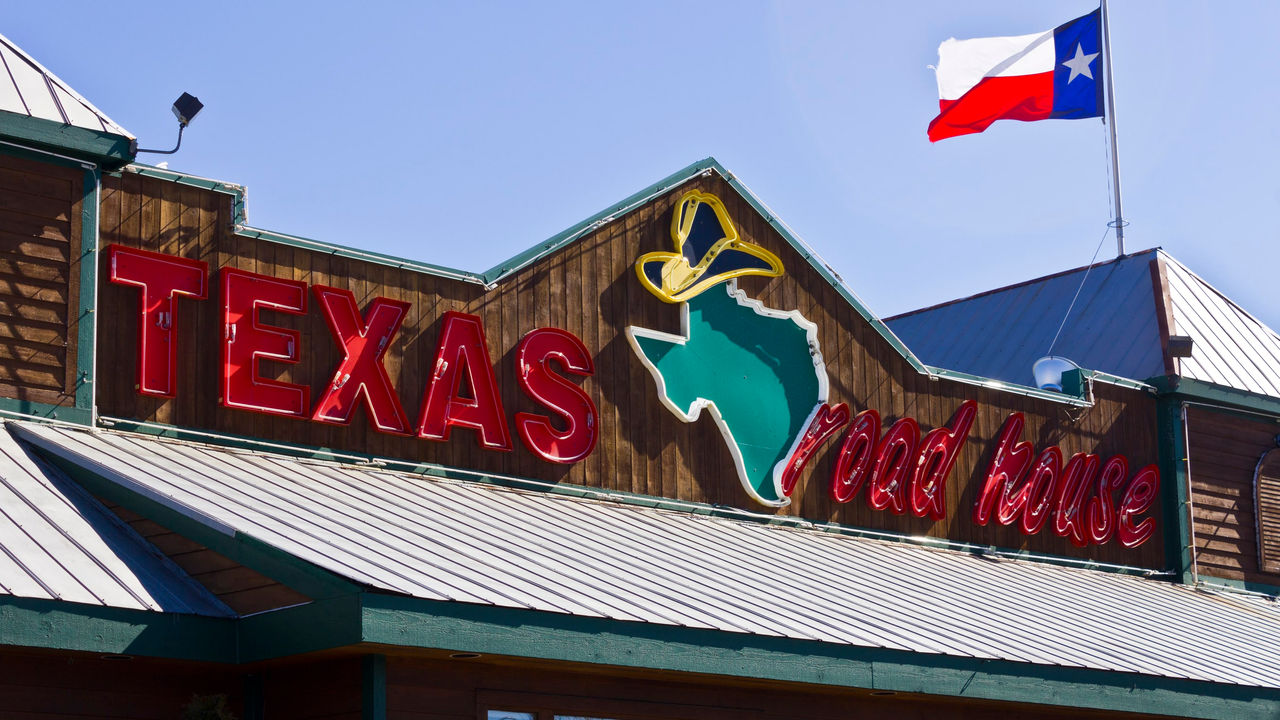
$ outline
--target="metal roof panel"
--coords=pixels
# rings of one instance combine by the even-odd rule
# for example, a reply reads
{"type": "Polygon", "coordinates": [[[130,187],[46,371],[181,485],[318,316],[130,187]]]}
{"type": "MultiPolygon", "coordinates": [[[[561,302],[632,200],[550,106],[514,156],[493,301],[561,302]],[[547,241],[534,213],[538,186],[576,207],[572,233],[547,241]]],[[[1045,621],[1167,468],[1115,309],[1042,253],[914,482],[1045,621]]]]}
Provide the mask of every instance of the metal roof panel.
{"type": "Polygon", "coordinates": [[[1255,651],[1280,644],[1280,612],[1273,601],[1230,598],[1162,581],[822,532],[390,471],[232,450],[124,433],[21,423],[16,430],[24,440],[70,461],[115,469],[103,477],[170,499],[194,518],[217,521],[376,590],[512,607],[874,647],[1280,688],[1280,656],[1255,651]]]}

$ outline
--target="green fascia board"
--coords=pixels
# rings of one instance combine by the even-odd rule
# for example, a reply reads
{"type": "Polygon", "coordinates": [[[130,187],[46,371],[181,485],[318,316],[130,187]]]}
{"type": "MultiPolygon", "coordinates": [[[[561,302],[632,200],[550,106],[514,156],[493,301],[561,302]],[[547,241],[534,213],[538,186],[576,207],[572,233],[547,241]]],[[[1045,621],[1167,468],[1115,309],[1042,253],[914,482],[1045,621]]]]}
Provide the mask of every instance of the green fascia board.
{"type": "Polygon", "coordinates": [[[1157,401],[1158,466],[1162,479],[1162,495],[1163,519],[1166,565],[1174,570],[1184,584],[1194,583],[1194,579],[1191,575],[1193,563],[1189,505],[1190,495],[1185,461],[1186,453],[1182,425],[1180,400],[1171,396],[1161,396],[1157,401]]]}
{"type": "Polygon", "coordinates": [[[508,277],[604,225],[619,219],[649,200],[694,177],[714,171],[724,176],[724,171],[713,158],[705,158],[677,171],[578,223],[496,265],[483,273],[482,277],[488,286],[493,287],[508,277]]]}
{"type": "Polygon", "coordinates": [[[309,602],[299,605],[258,613],[240,618],[236,627],[239,662],[250,663],[355,645],[361,643],[361,593],[353,593],[348,595],[309,602]]]}
{"type": "Polygon", "coordinates": [[[85,426],[92,426],[93,419],[90,410],[68,405],[55,405],[25,400],[6,398],[0,398],[0,415],[6,418],[27,419],[38,421],[47,421],[51,420],[85,426]]]}
{"type": "Polygon", "coordinates": [[[99,234],[98,222],[100,193],[100,170],[94,168],[84,173],[81,221],[79,268],[79,316],[77,322],[77,353],[76,384],[74,390],[74,406],[89,416],[87,425],[92,425],[96,409],[95,405],[96,333],[98,248],[99,234]]]}
{"type": "Polygon", "coordinates": [[[1231,407],[1257,414],[1273,415],[1280,419],[1280,398],[1273,397],[1203,381],[1173,376],[1160,376],[1147,380],[1161,395],[1172,395],[1194,402],[1231,407]]]}
{"type": "Polygon", "coordinates": [[[1228,592],[1233,592],[1264,596],[1273,600],[1280,598],[1280,585],[1206,576],[1200,575],[1195,585],[1207,589],[1228,592]]]}
{"type": "Polygon", "coordinates": [[[247,534],[221,527],[194,513],[183,512],[172,504],[134,490],[100,470],[88,468],[79,460],[59,453],[37,444],[37,452],[94,495],[112,501],[220,554],[315,599],[322,599],[350,594],[358,591],[360,586],[247,534]]]}
{"type": "Polygon", "coordinates": [[[682,672],[937,696],[1230,720],[1280,716],[1280,690],[1195,681],[1136,674],[863,647],[719,631],[365,593],[363,597],[363,642],[393,646],[429,648],[652,670],[682,672]]]}
{"type": "Polygon", "coordinates": [[[51,600],[0,596],[0,645],[44,648],[101,653],[229,663],[236,662],[237,652],[234,619],[116,608],[51,600]]]}
{"type": "Polygon", "coordinates": [[[0,139],[68,155],[100,166],[106,169],[117,169],[132,161],[136,155],[131,137],[101,131],[97,131],[8,111],[0,111],[0,139]]]}

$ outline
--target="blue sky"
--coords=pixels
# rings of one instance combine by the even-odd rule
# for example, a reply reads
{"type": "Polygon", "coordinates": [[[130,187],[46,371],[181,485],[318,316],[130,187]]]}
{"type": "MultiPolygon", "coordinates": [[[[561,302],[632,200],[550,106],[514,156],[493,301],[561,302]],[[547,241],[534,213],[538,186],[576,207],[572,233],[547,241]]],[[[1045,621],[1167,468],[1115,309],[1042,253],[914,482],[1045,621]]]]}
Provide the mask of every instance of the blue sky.
{"type": "MultiPolygon", "coordinates": [[[[513,3],[341,3],[21,3],[7,9],[1,31],[138,137],[145,147],[171,147],[176,128],[168,105],[184,90],[199,96],[207,107],[189,129],[171,168],[247,185],[249,220],[255,226],[470,270],[483,270],[698,159],[715,155],[828,261],[875,312],[888,315],[1086,264],[1100,241],[1111,213],[1104,126],[1097,120],[998,123],[984,134],[929,144],[924,132],[938,105],[931,65],[942,39],[1043,31],[1097,7],[1086,0],[870,3],[771,2],[513,3]]],[[[1273,34],[1280,21],[1280,3],[1111,0],[1120,156],[1129,251],[1160,245],[1274,328],[1280,328],[1280,309],[1270,282],[1280,264],[1280,145],[1273,34]]],[[[1114,256],[1115,240],[1109,235],[1099,258],[1114,256]]]]}

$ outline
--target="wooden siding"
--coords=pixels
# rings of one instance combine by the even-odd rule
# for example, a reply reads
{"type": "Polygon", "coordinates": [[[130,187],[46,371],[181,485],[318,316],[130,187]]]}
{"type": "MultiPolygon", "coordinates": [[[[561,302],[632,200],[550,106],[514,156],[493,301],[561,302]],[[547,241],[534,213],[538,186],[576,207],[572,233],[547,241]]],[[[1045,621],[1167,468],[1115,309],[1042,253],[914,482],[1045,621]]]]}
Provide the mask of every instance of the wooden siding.
{"type": "MultiPolygon", "coordinates": [[[[104,181],[102,240],[207,261],[212,269],[228,266],[273,276],[351,289],[362,307],[379,295],[413,304],[385,364],[411,420],[416,419],[444,310],[458,310],[482,317],[507,417],[519,412],[546,413],[517,389],[514,350],[524,333],[541,326],[563,327],[581,338],[594,357],[596,374],[582,383],[599,408],[600,438],[593,455],[569,467],[543,462],[519,444],[509,453],[482,450],[470,430],[456,429],[447,443],[373,432],[360,409],[349,427],[229,410],[218,405],[221,333],[217,282],[206,301],[180,300],[176,313],[181,357],[178,396],[170,400],[136,393],[136,290],[104,282],[99,293],[103,316],[111,318],[113,331],[100,334],[99,408],[107,415],[539,479],[731,506],[859,526],[1148,567],[1163,565],[1161,532],[1136,551],[1123,550],[1117,543],[1081,550],[1046,532],[1029,539],[1010,527],[974,527],[968,518],[1000,425],[1013,410],[1027,414],[1026,438],[1039,448],[1059,443],[1065,453],[1127,454],[1133,471],[1156,460],[1154,400],[1143,393],[1098,384],[1096,405],[1084,410],[920,375],[728,185],[715,176],[692,180],[513,275],[495,289],[235,235],[230,230],[230,197],[128,173],[104,181]],[[797,309],[817,326],[830,377],[832,402],[848,402],[853,412],[875,407],[889,424],[902,416],[916,417],[923,431],[946,424],[964,399],[978,400],[981,409],[947,489],[948,518],[938,522],[870,510],[862,499],[836,506],[826,496],[838,439],[829,441],[811,462],[788,507],[773,511],[751,503],[739,483],[730,454],[710,417],[685,425],[659,402],[653,380],[633,352],[622,331],[630,325],[678,333],[679,310],[649,294],[636,280],[633,264],[642,253],[670,248],[671,209],[682,191],[694,187],[721,196],[742,236],[778,254],[788,270],[783,278],[742,280],[743,289],[772,308],[797,309]]],[[[313,307],[304,318],[269,313],[264,320],[301,331],[302,361],[295,365],[264,363],[265,371],[286,381],[310,384],[314,401],[340,359],[321,314],[313,307]]],[[[432,238],[432,242],[464,242],[471,238],[432,238]]]]}
{"type": "Polygon", "coordinates": [[[76,379],[76,346],[68,339],[74,336],[78,311],[81,210],[85,171],[0,154],[0,397],[59,405],[72,403],[76,379]]]}
{"type": "Polygon", "coordinates": [[[6,720],[176,720],[183,717],[183,711],[195,696],[228,695],[229,709],[238,717],[244,717],[241,704],[243,682],[238,671],[228,667],[143,658],[107,659],[89,653],[57,653],[50,651],[24,651],[8,649],[0,652],[0,716],[6,720]]]}
{"type": "Polygon", "coordinates": [[[876,696],[865,690],[850,690],[718,677],[704,677],[659,672],[580,670],[554,664],[511,660],[438,661],[406,657],[390,657],[387,663],[387,720],[485,720],[488,709],[535,713],[537,720],[552,720],[555,715],[623,720],[776,720],[791,718],[843,720],[849,717],[912,720],[944,717],[965,720],[997,720],[1008,717],[1037,718],[1119,717],[1114,713],[974,700],[950,700],[910,694],[876,696]]]}
{"type": "MultiPolygon", "coordinates": [[[[1201,575],[1268,584],[1280,584],[1280,574],[1262,571],[1259,566],[1254,488],[1254,472],[1262,455],[1275,447],[1280,423],[1260,417],[1248,417],[1191,406],[1187,415],[1189,440],[1190,476],[1197,569],[1201,575]]],[[[1271,542],[1280,541],[1274,533],[1271,542]]]]}
{"type": "Polygon", "coordinates": [[[263,688],[262,717],[274,720],[362,720],[362,670],[360,657],[342,657],[268,666],[260,672],[263,688]]]}
{"type": "Polygon", "coordinates": [[[117,504],[99,499],[113,512],[126,522],[148,542],[166,555],[195,580],[200,583],[238,614],[245,615],[307,602],[310,598],[272,579],[238,563],[117,504]]]}

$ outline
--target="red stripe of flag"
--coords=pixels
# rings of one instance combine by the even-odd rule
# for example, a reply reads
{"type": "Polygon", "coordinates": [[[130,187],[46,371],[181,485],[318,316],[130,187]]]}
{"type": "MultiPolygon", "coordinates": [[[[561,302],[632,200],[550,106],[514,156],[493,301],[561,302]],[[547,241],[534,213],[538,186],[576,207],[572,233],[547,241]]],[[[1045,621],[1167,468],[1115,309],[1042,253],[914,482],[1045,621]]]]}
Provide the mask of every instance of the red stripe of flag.
{"type": "Polygon", "coordinates": [[[931,142],[955,136],[982,132],[996,120],[1007,119],[1030,121],[1049,119],[1053,106],[1054,72],[1047,72],[1029,75],[985,77],[957,100],[940,100],[940,114],[929,124],[928,135],[931,142]]]}

